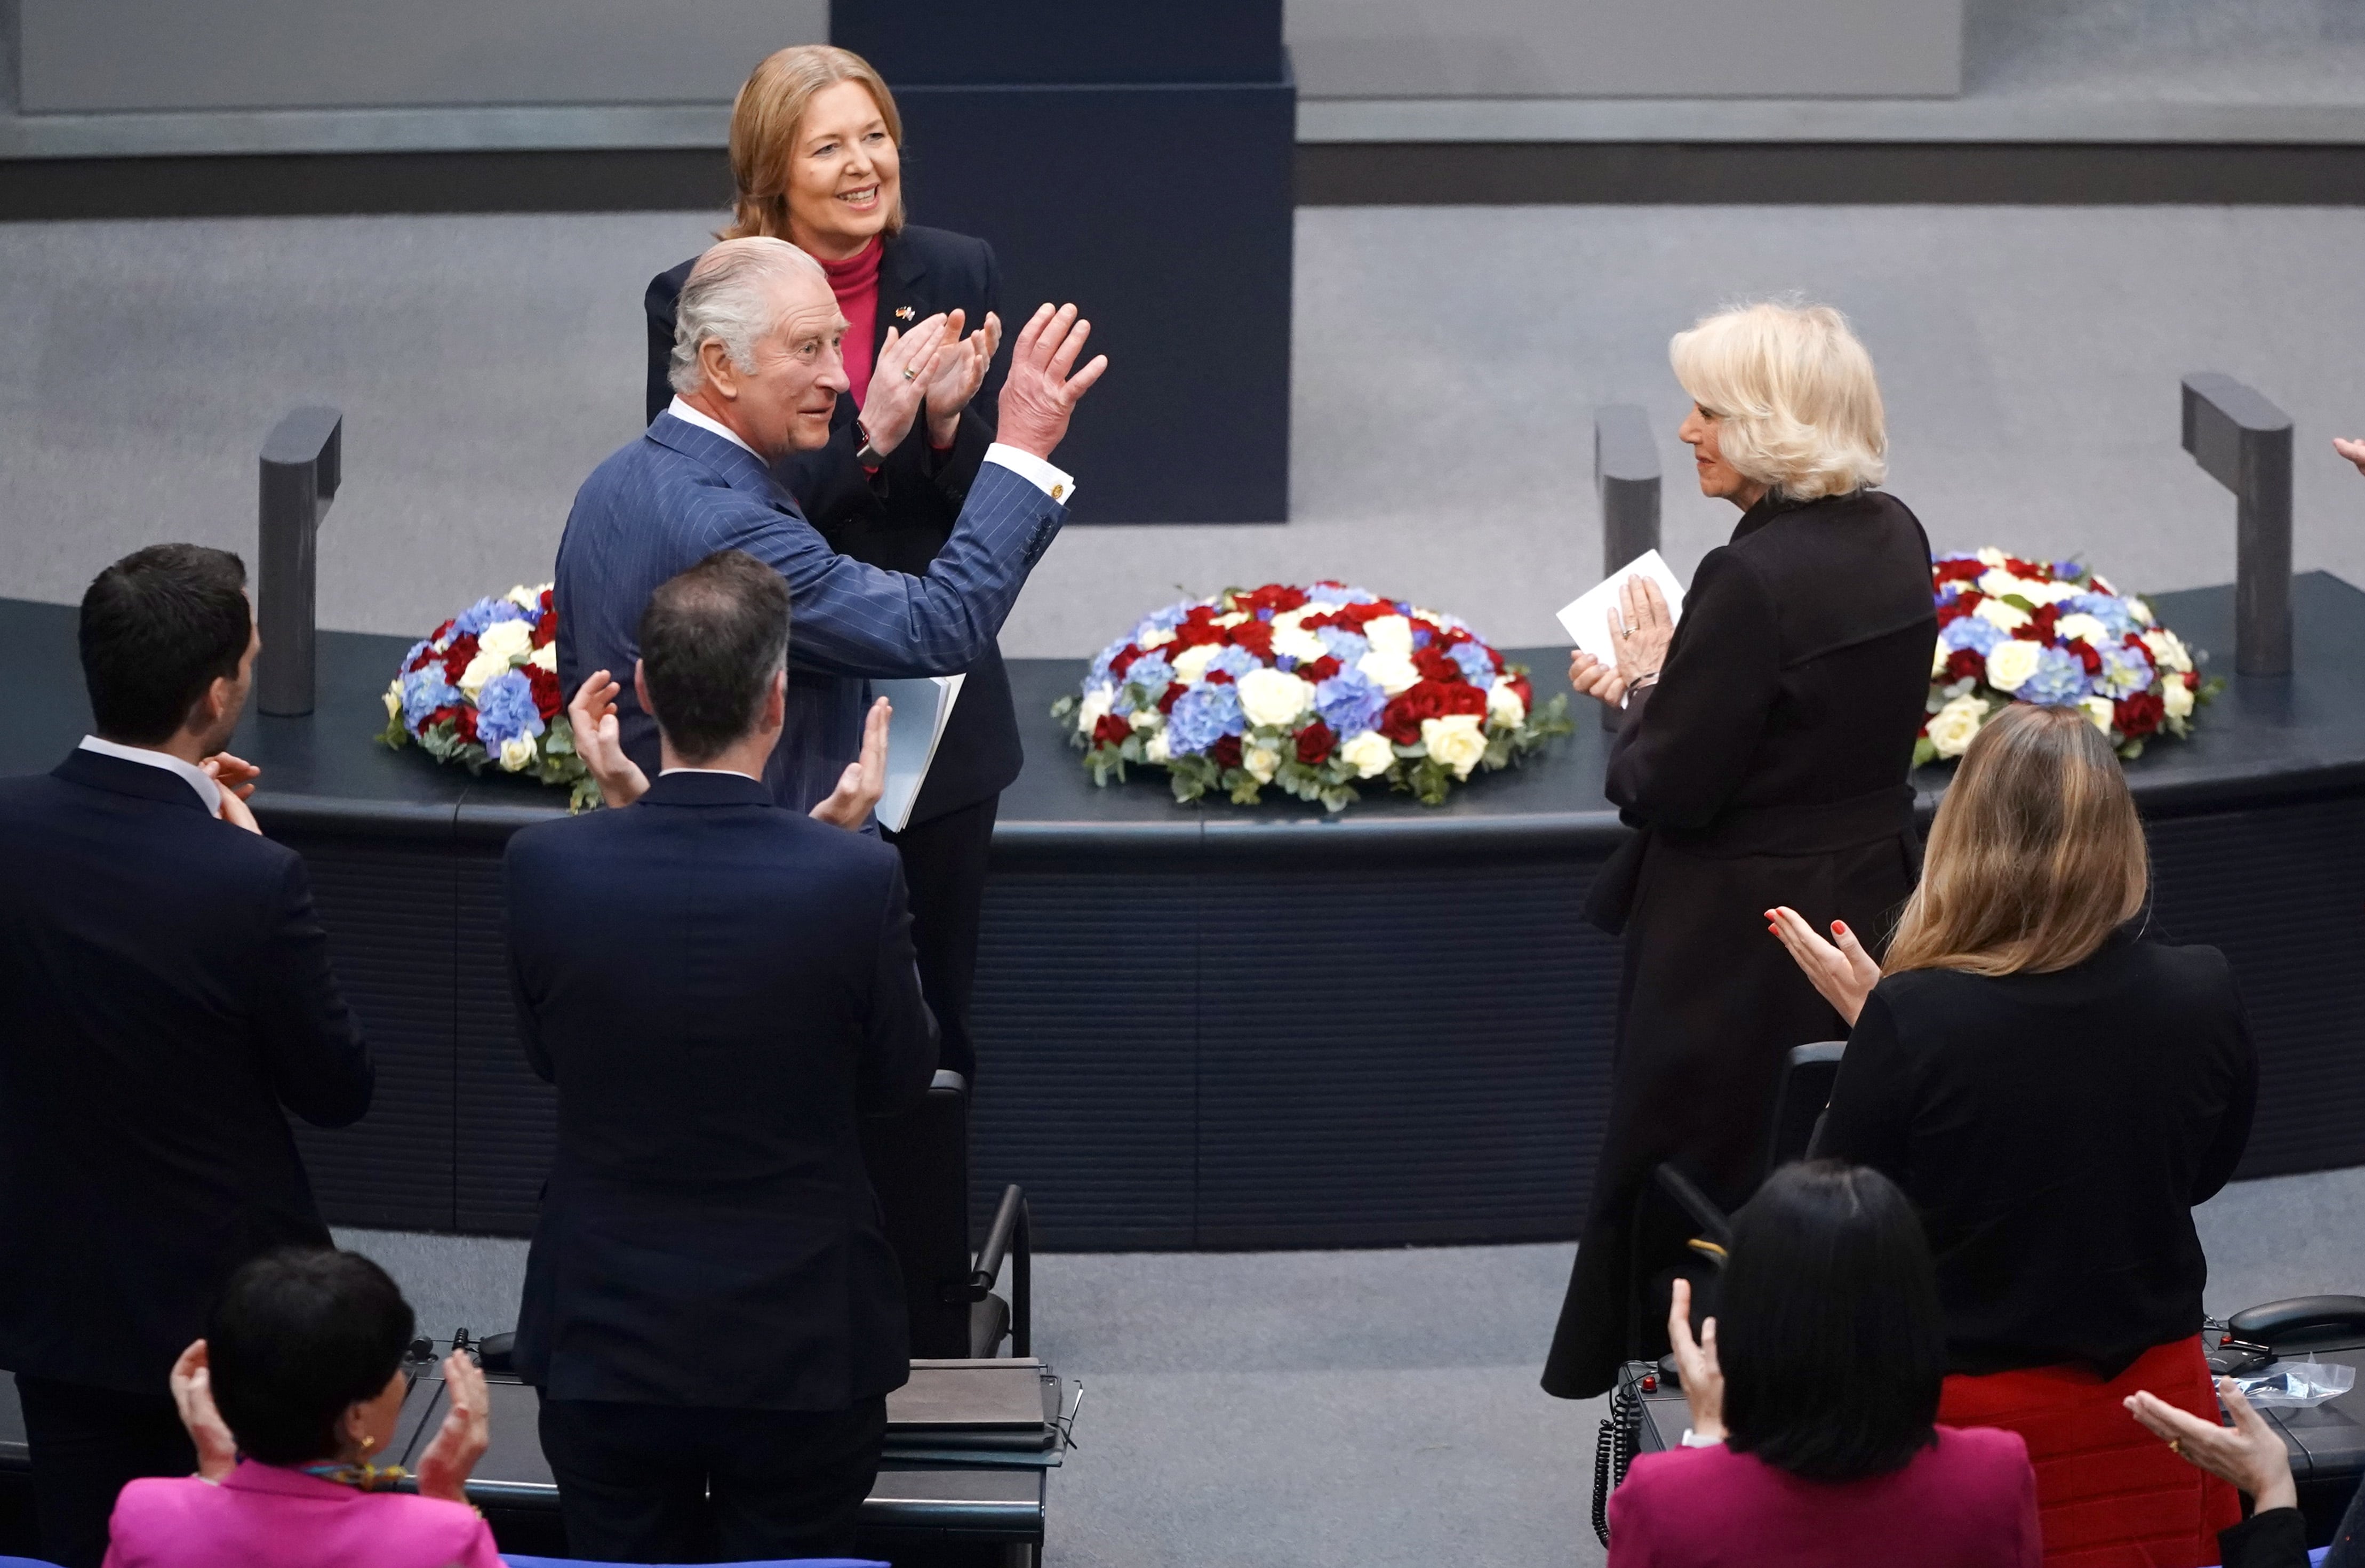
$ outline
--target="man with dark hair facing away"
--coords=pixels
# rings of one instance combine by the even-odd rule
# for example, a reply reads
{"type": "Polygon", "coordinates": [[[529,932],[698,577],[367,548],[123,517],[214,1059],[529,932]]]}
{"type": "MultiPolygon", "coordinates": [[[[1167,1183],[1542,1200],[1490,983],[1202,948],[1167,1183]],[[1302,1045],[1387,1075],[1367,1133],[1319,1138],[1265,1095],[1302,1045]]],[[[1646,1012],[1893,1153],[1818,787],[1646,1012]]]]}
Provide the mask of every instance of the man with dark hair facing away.
{"type": "Polygon", "coordinates": [[[0,779],[0,1364],[15,1372],[30,1450],[33,1495],[44,1555],[70,1568],[98,1568],[117,1494],[133,1477],[187,1473],[196,1462],[167,1382],[222,1281],[246,1260],[281,1245],[330,1245],[282,1107],[319,1126],[347,1126],[367,1111],[375,1080],[370,1054],[342,1001],[299,856],[262,837],[243,799],[257,770],[224,752],[249,690],[258,640],[237,555],[189,544],[164,544],[140,551],[101,572],[84,597],[78,639],[95,730],[50,774],[0,779]]]}
{"type": "Polygon", "coordinates": [[[884,773],[885,705],[873,709],[861,759],[811,814],[778,806],[764,768],[783,730],[790,597],[780,575],[745,553],[726,549],[657,586],[638,622],[634,691],[659,728],[662,773],[650,784],[620,747],[610,672],[590,674],[572,708],[580,745],[612,808],[520,832],[505,856],[506,902],[521,1031],[531,1065],[558,1089],[559,1142],[530,1252],[515,1353],[521,1374],[542,1393],[540,1426],[572,1552],[592,1560],[667,1562],[846,1556],[882,1450],[885,1395],[910,1374],[904,1289],[863,1161],[857,1117],[902,1108],[924,1093],[936,1068],[936,1030],[920,993],[900,857],[861,832],[884,773]]]}

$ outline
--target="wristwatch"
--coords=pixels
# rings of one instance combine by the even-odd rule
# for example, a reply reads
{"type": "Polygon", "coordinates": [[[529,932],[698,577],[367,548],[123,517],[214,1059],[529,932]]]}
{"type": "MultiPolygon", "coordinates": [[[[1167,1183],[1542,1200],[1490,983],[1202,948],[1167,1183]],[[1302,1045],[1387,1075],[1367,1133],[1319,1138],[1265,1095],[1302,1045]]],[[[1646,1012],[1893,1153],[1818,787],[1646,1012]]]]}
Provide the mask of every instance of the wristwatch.
{"type": "Polygon", "coordinates": [[[857,433],[862,436],[862,442],[855,454],[857,464],[867,469],[875,471],[882,466],[886,454],[877,448],[868,431],[857,420],[857,433]]]}

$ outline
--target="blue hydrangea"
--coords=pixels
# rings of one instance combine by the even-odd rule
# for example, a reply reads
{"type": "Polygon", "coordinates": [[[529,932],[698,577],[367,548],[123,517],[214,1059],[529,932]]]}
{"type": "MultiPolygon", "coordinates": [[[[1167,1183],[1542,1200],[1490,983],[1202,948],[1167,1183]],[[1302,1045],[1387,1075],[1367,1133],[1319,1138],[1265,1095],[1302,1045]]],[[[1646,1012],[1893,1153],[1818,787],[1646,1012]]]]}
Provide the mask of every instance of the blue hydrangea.
{"type": "Polygon", "coordinates": [[[488,598],[481,599],[456,617],[452,634],[455,638],[462,635],[480,636],[489,626],[502,622],[528,620],[527,612],[507,597],[488,598]]]}
{"type": "Polygon", "coordinates": [[[1352,668],[1369,650],[1369,642],[1361,634],[1338,627],[1322,627],[1316,629],[1315,634],[1321,641],[1329,655],[1338,659],[1341,665],[1352,668]]]}
{"type": "Polygon", "coordinates": [[[430,650],[429,641],[421,640],[411,646],[403,656],[398,667],[406,671],[424,654],[430,650]]]}
{"type": "Polygon", "coordinates": [[[2149,661],[2140,650],[2124,646],[2101,649],[2103,669],[2094,681],[2095,691],[2114,700],[2147,689],[2154,678],[2154,670],[2149,661]]]}
{"type": "Polygon", "coordinates": [[[1230,685],[1200,685],[1182,693],[1168,715],[1167,737],[1170,752],[1174,755],[1201,755],[1223,735],[1242,734],[1246,726],[1236,686],[1230,685]]]}
{"type": "Polygon", "coordinates": [[[1261,661],[1243,647],[1226,644],[1206,665],[1207,673],[1221,671],[1232,677],[1235,681],[1252,670],[1261,667],[1261,661]]]}
{"type": "Polygon", "coordinates": [[[1496,672],[1493,660],[1481,645],[1474,642],[1464,642],[1450,645],[1449,655],[1462,670],[1465,679],[1474,686],[1485,687],[1491,683],[1496,672]]]}
{"type": "Polygon", "coordinates": [[[1138,658],[1127,667],[1124,685],[1120,687],[1114,703],[1114,711],[1122,715],[1130,714],[1136,709],[1129,694],[1137,685],[1144,692],[1144,705],[1153,707],[1165,688],[1173,678],[1173,668],[1162,653],[1152,652],[1138,658]]]}
{"type": "Polygon", "coordinates": [[[1130,643],[1129,639],[1111,644],[1100,652],[1093,662],[1084,688],[1087,690],[1109,678],[1110,666],[1115,657],[1130,643]]]}
{"type": "Polygon", "coordinates": [[[521,736],[540,736],[544,729],[528,677],[514,667],[487,680],[477,692],[477,738],[489,753],[498,753],[503,743],[521,736]]]}
{"type": "Polygon", "coordinates": [[[1378,595],[1358,587],[1344,585],[1334,585],[1307,590],[1311,603],[1334,609],[1346,604],[1363,604],[1378,602],[1378,595]]]}
{"type": "Polygon", "coordinates": [[[2081,564],[2073,560],[2065,560],[2050,564],[2049,569],[2055,577],[2065,582],[2078,581],[2085,576],[2085,569],[2081,564]]]}
{"type": "Polygon", "coordinates": [[[2062,614],[2083,613],[2102,622],[2114,637],[2142,630],[2129,612],[2124,601],[2113,595],[2086,592],[2060,601],[2062,614]]]}
{"type": "Polygon", "coordinates": [[[2061,706],[2075,703],[2090,692],[2090,683],[2081,660],[2063,648],[2048,647],[2042,651],[2035,672],[2029,677],[2014,694],[2018,699],[2040,705],[2061,706]]]}
{"type": "Polygon", "coordinates": [[[1386,705],[1387,698],[1382,687],[1351,666],[1319,683],[1316,689],[1316,710],[1322,722],[1343,740],[1374,727],[1386,705]]]}
{"type": "Polygon", "coordinates": [[[1984,656],[1999,643],[2007,639],[2008,634],[1993,623],[1975,615],[1958,617],[1943,628],[1939,634],[1939,644],[1952,652],[1969,648],[1984,656]]]}
{"type": "Polygon", "coordinates": [[[462,697],[457,689],[449,683],[441,664],[432,664],[424,668],[408,673],[403,677],[402,705],[405,725],[415,732],[427,717],[438,708],[461,702],[462,697]]]}

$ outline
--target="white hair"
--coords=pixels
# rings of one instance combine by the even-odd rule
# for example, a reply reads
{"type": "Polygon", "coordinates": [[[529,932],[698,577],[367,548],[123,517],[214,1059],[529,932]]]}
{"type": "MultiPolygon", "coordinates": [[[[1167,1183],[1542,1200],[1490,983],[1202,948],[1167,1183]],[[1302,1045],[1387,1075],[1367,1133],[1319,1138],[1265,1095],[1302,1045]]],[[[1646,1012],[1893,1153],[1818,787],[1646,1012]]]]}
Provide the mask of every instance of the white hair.
{"type": "Polygon", "coordinates": [[[1838,310],[1787,301],[1767,301],[1731,308],[1704,319],[1671,341],[1671,360],[1678,381],[1703,411],[1719,418],[1719,452],[1734,469],[1794,501],[1806,501],[1879,484],[1885,478],[1887,442],[1883,404],[1871,360],[1838,310]]]}
{"type": "Polygon", "coordinates": [[[752,374],[755,344],[779,326],[778,294],[773,286],[785,278],[809,276],[827,286],[826,274],[813,257],[787,241],[765,236],[723,241],[700,256],[677,301],[675,336],[668,366],[668,382],[677,392],[694,392],[705,383],[699,353],[704,342],[720,342],[735,367],[752,374]]]}

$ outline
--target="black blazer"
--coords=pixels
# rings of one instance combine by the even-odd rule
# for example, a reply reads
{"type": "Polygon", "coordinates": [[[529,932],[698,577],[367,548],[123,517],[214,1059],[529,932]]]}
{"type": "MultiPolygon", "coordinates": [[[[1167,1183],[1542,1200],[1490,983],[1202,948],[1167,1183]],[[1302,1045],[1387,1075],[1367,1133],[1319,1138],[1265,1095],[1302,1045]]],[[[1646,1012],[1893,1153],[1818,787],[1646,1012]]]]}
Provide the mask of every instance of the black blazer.
{"type": "MultiPolygon", "coordinates": [[[[839,554],[912,576],[923,573],[947,541],[995,432],[990,413],[1004,370],[999,360],[961,417],[954,449],[940,458],[930,453],[924,422],[918,420],[873,478],[856,461],[857,408],[849,397],[838,399],[827,446],[786,459],[777,471],[811,521],[839,554]]],[[[1006,672],[998,645],[971,667],[910,820],[915,823],[995,796],[1017,777],[1025,757],[1006,672]]],[[[996,305],[998,273],[992,250],[983,240],[909,225],[883,242],[872,353],[890,330],[959,308],[972,330],[996,305]]],[[[675,334],[677,300],[696,257],[654,277],[644,297],[648,333],[647,406],[651,421],[668,406],[674,394],[667,377],[675,334]]]]}
{"type": "Polygon", "coordinates": [[[554,1398],[746,1408],[833,1411],[901,1385],[909,1376],[905,1297],[857,1138],[858,1113],[891,1111],[917,1100],[934,1074],[936,1032],[919,992],[900,857],[888,846],[775,806],[766,785],[731,774],[679,772],[659,777],[638,804],[529,828],[511,838],[504,862],[509,938],[521,1035],[531,1066],[558,1088],[558,1146],[529,1256],[516,1353],[522,1374],[554,1398]]]}
{"type": "Polygon", "coordinates": [[[374,1065],[339,991],[301,859],[293,850],[212,818],[185,780],[156,767],[76,749],[52,774],[0,779],[0,1364],[19,1372],[160,1395],[172,1362],[198,1334],[212,1294],[235,1266],[276,1245],[330,1243],[281,1106],[325,1127],[353,1123],[370,1105],[374,1065]]]}
{"type": "Polygon", "coordinates": [[[2120,932],[2085,963],[2057,973],[1986,977],[1948,970],[1914,970],[1883,979],[1870,995],[1850,1037],[1816,1153],[1873,1166],[1896,1181],[1919,1210],[1936,1261],[1953,1370],[1975,1373],[2080,1361],[2113,1378],[2146,1350],[2200,1332],[2207,1266],[2190,1213],[2230,1179],[2247,1142],[2256,1097],[2257,1061],[2229,966],[2216,948],[2167,946],[2120,932]]]}

